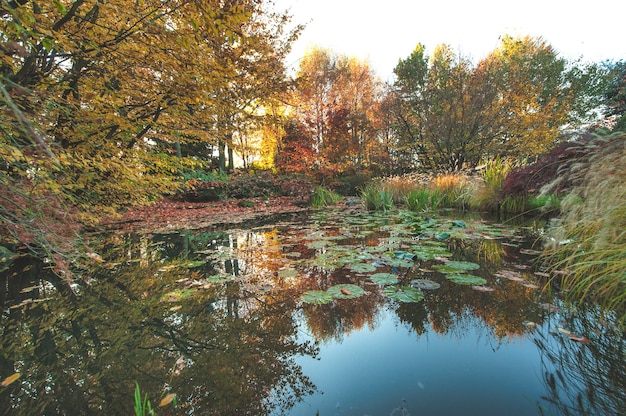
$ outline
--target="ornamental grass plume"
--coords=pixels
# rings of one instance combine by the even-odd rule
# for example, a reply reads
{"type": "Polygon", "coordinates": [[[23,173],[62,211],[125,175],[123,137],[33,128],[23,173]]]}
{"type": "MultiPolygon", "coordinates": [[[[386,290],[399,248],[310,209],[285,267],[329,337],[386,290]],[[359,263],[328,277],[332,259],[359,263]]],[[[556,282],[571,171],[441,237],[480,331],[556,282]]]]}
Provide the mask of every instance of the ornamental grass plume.
{"type": "Polygon", "coordinates": [[[567,271],[560,284],[580,301],[587,300],[596,300],[606,307],[620,311],[622,321],[626,319],[626,185],[626,133],[605,137],[599,137],[577,144],[588,154],[585,158],[573,160],[559,168],[559,177],[545,187],[544,192],[550,193],[551,189],[564,181],[575,184],[561,203],[561,215],[557,220],[550,233],[546,253],[546,258],[552,267],[567,271]]]}

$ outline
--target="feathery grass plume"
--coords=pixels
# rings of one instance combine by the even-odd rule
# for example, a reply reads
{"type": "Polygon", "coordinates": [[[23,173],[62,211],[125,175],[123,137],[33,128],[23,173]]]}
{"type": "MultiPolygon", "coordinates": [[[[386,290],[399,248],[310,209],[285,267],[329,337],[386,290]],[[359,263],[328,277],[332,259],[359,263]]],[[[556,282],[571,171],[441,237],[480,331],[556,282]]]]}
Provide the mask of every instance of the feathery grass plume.
{"type": "Polygon", "coordinates": [[[480,177],[482,180],[482,186],[474,186],[470,202],[471,206],[479,209],[483,209],[489,211],[499,211],[501,203],[501,191],[505,178],[512,172],[514,165],[512,161],[496,157],[485,162],[480,171],[480,177]]]}
{"type": "Polygon", "coordinates": [[[465,204],[460,197],[464,194],[463,189],[469,183],[468,179],[465,175],[457,174],[444,174],[436,177],[432,183],[431,187],[435,193],[435,191],[439,193],[439,201],[437,205],[443,208],[450,208],[461,207],[465,204]]]}
{"type": "Polygon", "coordinates": [[[550,233],[546,253],[547,260],[554,267],[568,272],[562,279],[561,284],[566,288],[580,301],[587,299],[597,300],[607,308],[619,310],[622,322],[626,321],[626,186],[626,135],[622,134],[596,138],[579,144],[587,152],[587,156],[560,167],[558,179],[544,188],[545,193],[561,183],[569,183],[573,185],[567,197],[562,200],[560,217],[550,233]]]}

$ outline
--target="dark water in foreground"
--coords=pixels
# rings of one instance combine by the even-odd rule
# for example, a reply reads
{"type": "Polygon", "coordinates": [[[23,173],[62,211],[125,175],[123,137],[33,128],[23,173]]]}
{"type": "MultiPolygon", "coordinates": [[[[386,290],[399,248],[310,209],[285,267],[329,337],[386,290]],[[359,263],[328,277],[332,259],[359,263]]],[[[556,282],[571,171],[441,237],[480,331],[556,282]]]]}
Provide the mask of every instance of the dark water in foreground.
{"type": "Polygon", "coordinates": [[[23,258],[14,260],[11,269],[1,274],[0,380],[19,372],[20,378],[0,388],[0,414],[17,415],[133,414],[135,381],[161,415],[601,415],[621,415],[626,411],[626,371],[624,335],[614,327],[612,313],[591,305],[569,305],[561,300],[556,286],[546,291],[547,271],[536,269],[533,226],[511,226],[452,214],[429,217],[406,213],[387,216],[328,210],[304,216],[282,218],[274,224],[242,230],[205,230],[164,235],[104,235],[90,236],[103,260],[75,273],[74,283],[68,285],[42,265],[23,258]],[[161,398],[175,392],[177,406],[158,407],[161,398]]]}

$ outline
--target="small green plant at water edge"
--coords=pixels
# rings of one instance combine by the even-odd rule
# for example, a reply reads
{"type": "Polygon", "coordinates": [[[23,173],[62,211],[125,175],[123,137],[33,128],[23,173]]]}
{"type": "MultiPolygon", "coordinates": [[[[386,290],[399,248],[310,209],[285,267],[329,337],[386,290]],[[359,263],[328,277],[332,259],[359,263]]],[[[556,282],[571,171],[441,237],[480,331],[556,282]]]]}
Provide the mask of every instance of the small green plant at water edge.
{"type": "Polygon", "coordinates": [[[155,415],[154,411],[149,400],[148,399],[146,394],[142,400],[139,384],[136,381],[136,387],[134,395],[135,403],[134,409],[136,416],[142,416],[155,415]]]}
{"type": "Polygon", "coordinates": [[[361,193],[361,197],[367,210],[372,211],[388,211],[394,208],[393,198],[393,194],[390,192],[377,185],[368,185],[361,193]]]}
{"type": "Polygon", "coordinates": [[[312,196],[311,197],[311,202],[312,206],[317,208],[329,205],[335,204],[341,200],[342,196],[322,186],[316,187],[312,196]]]}
{"type": "MultiPolygon", "coordinates": [[[[134,394],[134,398],[135,404],[134,408],[136,416],[152,416],[156,415],[155,411],[152,408],[151,402],[148,400],[147,393],[142,399],[140,388],[138,382],[135,382],[136,386],[134,394]]],[[[159,407],[164,407],[172,404],[175,409],[177,406],[177,399],[175,393],[170,393],[163,398],[159,404],[159,407]]]]}

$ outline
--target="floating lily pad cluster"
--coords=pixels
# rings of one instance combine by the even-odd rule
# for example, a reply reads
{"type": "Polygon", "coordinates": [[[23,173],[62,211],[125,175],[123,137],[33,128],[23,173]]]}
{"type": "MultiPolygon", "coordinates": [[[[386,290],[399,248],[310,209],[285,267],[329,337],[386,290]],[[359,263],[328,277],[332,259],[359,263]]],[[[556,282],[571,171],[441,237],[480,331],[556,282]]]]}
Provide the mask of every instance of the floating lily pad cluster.
{"type": "Polygon", "coordinates": [[[487,280],[481,277],[465,273],[468,271],[479,269],[480,265],[476,263],[464,261],[448,261],[443,264],[434,266],[434,269],[444,274],[447,279],[455,283],[464,285],[477,286],[483,285],[487,283],[487,280]]]}
{"type": "Polygon", "coordinates": [[[329,288],[325,291],[321,290],[311,290],[306,292],[301,295],[300,300],[305,303],[316,304],[324,304],[332,302],[335,299],[351,299],[359,297],[365,294],[365,290],[359,286],[352,284],[338,284],[340,285],[335,285],[329,288]]]}

